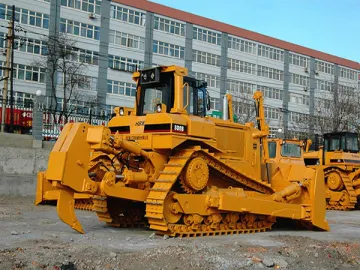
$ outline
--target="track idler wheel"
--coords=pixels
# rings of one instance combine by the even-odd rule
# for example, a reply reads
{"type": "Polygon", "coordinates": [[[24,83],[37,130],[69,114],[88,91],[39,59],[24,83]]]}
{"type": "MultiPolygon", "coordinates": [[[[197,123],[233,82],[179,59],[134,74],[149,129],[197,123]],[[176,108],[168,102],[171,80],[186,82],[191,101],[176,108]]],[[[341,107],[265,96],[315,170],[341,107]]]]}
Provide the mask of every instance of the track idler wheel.
{"type": "Polygon", "coordinates": [[[340,205],[345,206],[351,205],[350,204],[350,197],[347,191],[344,190],[342,193],[343,193],[343,197],[342,195],[340,202],[340,205]]]}
{"type": "Polygon", "coordinates": [[[177,203],[175,199],[174,198],[175,192],[170,192],[167,196],[164,201],[164,211],[163,213],[164,217],[168,223],[174,224],[178,222],[181,218],[182,217],[182,213],[177,212],[176,207],[177,203]]]}
{"type": "Polygon", "coordinates": [[[327,185],[330,190],[334,191],[338,191],[342,189],[343,187],[343,182],[341,177],[338,173],[334,172],[332,172],[328,175],[327,180],[327,185]]]}
{"type": "Polygon", "coordinates": [[[207,186],[209,178],[209,170],[208,166],[202,158],[198,157],[189,161],[189,162],[184,169],[184,170],[181,176],[181,181],[183,188],[186,192],[191,193],[198,192],[202,190],[207,186]]]}

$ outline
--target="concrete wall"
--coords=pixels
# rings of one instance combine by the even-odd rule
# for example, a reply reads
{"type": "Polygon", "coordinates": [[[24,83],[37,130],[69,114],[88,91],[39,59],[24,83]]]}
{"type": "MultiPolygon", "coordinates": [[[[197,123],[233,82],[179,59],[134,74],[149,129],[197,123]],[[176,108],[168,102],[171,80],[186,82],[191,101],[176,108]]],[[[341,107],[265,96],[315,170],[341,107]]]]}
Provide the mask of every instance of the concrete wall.
{"type": "Polygon", "coordinates": [[[8,134],[0,134],[0,195],[35,195],[36,183],[36,176],[38,171],[46,169],[49,155],[53,144],[52,142],[43,142],[43,148],[33,148],[33,141],[32,136],[8,134]]]}

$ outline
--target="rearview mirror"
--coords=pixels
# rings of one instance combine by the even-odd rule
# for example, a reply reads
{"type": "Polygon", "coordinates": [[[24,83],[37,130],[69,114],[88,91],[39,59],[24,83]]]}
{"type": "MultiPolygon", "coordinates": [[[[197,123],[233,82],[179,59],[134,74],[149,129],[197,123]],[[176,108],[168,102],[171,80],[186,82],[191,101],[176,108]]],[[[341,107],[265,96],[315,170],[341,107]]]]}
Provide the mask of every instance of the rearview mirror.
{"type": "Polygon", "coordinates": [[[210,110],[211,109],[210,102],[211,98],[210,100],[210,95],[208,91],[207,90],[206,97],[206,104],[207,110],[210,110]]]}

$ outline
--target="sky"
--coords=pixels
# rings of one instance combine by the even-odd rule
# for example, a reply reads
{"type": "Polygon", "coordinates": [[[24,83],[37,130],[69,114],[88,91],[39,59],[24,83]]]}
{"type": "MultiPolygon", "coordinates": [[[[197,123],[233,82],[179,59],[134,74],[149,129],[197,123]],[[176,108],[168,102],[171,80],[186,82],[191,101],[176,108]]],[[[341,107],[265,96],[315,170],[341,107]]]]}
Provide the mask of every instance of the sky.
{"type": "Polygon", "coordinates": [[[262,34],[334,55],[351,60],[356,62],[360,62],[360,0],[225,0],[221,1],[209,0],[149,0],[154,2],[185,11],[262,34]]]}

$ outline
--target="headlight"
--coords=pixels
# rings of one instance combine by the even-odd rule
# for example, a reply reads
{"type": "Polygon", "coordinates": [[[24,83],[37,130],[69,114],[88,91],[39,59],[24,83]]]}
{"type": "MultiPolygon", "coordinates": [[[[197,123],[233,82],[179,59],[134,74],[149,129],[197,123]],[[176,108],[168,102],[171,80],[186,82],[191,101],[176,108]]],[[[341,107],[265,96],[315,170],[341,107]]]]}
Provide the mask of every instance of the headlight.
{"type": "Polygon", "coordinates": [[[157,104],[157,112],[160,113],[162,112],[162,108],[161,104],[157,104]]]}
{"type": "Polygon", "coordinates": [[[122,117],[124,114],[124,109],[122,108],[121,107],[119,112],[122,117]]]}

